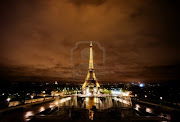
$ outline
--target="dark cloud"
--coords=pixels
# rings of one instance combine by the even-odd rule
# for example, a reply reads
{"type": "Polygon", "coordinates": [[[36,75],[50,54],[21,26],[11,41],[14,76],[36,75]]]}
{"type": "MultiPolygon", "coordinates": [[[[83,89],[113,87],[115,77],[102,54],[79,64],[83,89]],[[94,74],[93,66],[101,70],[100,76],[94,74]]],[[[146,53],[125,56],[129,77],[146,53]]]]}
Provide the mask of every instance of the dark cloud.
{"type": "MultiPolygon", "coordinates": [[[[98,52],[98,46],[94,44],[96,69],[99,80],[103,82],[107,81],[154,80],[179,79],[177,72],[177,66],[180,61],[180,57],[178,53],[180,51],[179,46],[179,21],[178,5],[175,1],[161,0],[158,1],[154,0],[99,0],[67,0],[19,1],[14,1],[2,0],[0,6],[0,43],[1,41],[0,49],[1,53],[0,54],[1,76],[6,77],[22,77],[46,77],[62,79],[66,81],[72,79],[73,70],[71,64],[71,50],[78,41],[99,41],[101,45],[105,48],[106,65],[101,68],[102,60],[102,54],[98,52]],[[174,69],[168,66],[175,66],[174,69]]],[[[87,48],[90,44],[86,44],[80,47],[74,59],[76,66],[81,60],[83,67],[77,70],[84,73],[75,78],[82,82],[86,75],[88,64],[88,60],[82,59],[81,52],[83,48],[87,48]]]]}
{"type": "Polygon", "coordinates": [[[72,3],[77,6],[88,5],[92,5],[96,6],[101,5],[107,0],[69,0],[70,3],[72,3]]]}

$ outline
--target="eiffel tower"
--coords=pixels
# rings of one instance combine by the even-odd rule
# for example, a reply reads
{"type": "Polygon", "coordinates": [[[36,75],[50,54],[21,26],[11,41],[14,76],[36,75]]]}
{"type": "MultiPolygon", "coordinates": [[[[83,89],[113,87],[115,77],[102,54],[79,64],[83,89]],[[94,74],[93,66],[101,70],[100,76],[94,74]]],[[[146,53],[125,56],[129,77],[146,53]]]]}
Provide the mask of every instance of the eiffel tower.
{"type": "Polygon", "coordinates": [[[82,88],[83,93],[86,94],[90,93],[93,94],[97,94],[98,92],[98,90],[100,86],[95,75],[93,61],[93,49],[92,42],[91,40],[90,47],[90,51],[89,64],[89,68],[87,76],[83,85],[82,88]]]}

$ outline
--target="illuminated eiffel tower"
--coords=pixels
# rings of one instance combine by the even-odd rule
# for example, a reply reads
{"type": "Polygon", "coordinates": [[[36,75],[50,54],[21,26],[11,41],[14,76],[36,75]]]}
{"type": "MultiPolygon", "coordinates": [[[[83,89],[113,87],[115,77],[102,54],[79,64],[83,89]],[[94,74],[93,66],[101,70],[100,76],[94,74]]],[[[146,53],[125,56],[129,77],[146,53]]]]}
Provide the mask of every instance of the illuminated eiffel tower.
{"type": "Polygon", "coordinates": [[[96,94],[98,93],[98,89],[100,86],[95,75],[93,61],[93,56],[92,41],[90,44],[90,51],[89,64],[89,68],[87,76],[83,85],[82,88],[84,94],[88,94],[88,93],[92,94],[96,94]]]}

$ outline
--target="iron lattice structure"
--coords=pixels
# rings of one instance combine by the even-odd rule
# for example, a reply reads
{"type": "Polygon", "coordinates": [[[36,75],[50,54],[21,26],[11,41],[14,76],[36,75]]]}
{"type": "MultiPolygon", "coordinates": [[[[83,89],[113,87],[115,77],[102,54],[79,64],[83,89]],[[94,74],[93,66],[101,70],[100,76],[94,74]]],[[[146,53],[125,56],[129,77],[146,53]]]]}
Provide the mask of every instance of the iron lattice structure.
{"type": "Polygon", "coordinates": [[[97,93],[100,86],[96,77],[94,69],[93,60],[93,46],[91,41],[90,46],[90,50],[89,63],[89,67],[88,71],[87,76],[84,83],[82,87],[83,92],[86,93],[90,92],[91,93],[97,93]]]}

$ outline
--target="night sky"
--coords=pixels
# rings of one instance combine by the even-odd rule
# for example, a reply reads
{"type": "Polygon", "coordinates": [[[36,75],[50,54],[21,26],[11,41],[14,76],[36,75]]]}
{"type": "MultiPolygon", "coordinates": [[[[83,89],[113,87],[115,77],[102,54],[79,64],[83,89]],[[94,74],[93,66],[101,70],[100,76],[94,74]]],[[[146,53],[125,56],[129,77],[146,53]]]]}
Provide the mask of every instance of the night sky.
{"type": "Polygon", "coordinates": [[[88,49],[89,45],[86,41],[94,41],[95,65],[95,69],[100,83],[107,82],[116,82],[127,81],[136,82],[141,81],[145,82],[149,81],[153,82],[163,80],[180,80],[179,73],[180,65],[180,37],[179,39],[180,33],[179,4],[171,0],[23,0],[19,1],[1,0],[0,3],[0,72],[1,82],[12,81],[40,81],[44,82],[57,80],[60,82],[81,82],[83,83],[87,73],[88,65],[88,49]],[[72,67],[71,56],[72,58],[71,51],[77,42],[84,42],[84,44],[80,44],[74,54],[73,61],[74,67],[72,67]],[[97,42],[99,42],[105,51],[105,57],[102,56],[102,50],[98,49],[97,42]],[[74,78],[74,72],[78,74],[74,78]],[[105,60],[105,64],[101,63],[105,60]]]}

